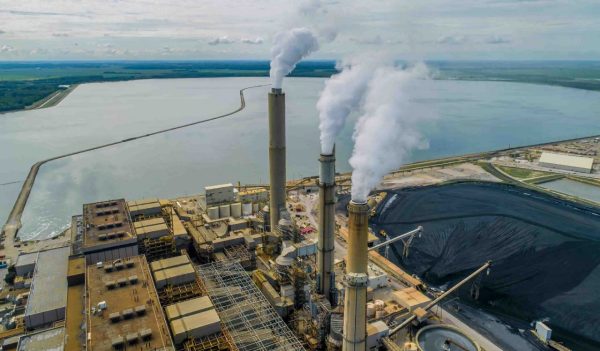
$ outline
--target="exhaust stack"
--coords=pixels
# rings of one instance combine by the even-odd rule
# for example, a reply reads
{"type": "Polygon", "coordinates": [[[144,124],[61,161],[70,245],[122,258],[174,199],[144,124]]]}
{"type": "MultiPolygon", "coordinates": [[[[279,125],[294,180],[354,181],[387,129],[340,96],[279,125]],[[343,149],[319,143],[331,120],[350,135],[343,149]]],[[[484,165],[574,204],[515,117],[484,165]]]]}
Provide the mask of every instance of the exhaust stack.
{"type": "Polygon", "coordinates": [[[349,223],[346,270],[345,285],[346,286],[344,306],[344,338],[342,351],[366,351],[366,307],[368,275],[368,223],[369,207],[366,202],[362,203],[351,201],[348,206],[349,216],[349,223]]]}
{"type": "Polygon", "coordinates": [[[318,293],[327,296],[333,306],[337,303],[332,298],[335,279],[333,266],[334,262],[335,228],[335,205],[336,201],[335,194],[335,156],[333,152],[330,156],[321,154],[320,158],[319,189],[319,233],[317,247],[317,252],[318,288],[318,293]]]}
{"type": "Polygon", "coordinates": [[[278,225],[280,218],[280,212],[285,210],[286,196],[285,186],[286,180],[285,114],[285,95],[281,88],[272,88],[268,96],[269,130],[269,154],[270,198],[269,208],[270,218],[270,224],[271,232],[278,225]]]}

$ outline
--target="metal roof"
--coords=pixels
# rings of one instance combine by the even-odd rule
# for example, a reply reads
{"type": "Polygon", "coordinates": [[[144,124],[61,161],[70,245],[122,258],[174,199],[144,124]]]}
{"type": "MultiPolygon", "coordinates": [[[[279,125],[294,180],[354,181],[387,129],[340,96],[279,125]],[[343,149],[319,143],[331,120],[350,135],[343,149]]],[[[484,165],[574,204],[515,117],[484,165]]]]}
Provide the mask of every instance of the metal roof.
{"type": "Polygon", "coordinates": [[[554,153],[547,152],[543,152],[539,160],[540,163],[555,164],[564,166],[580,168],[584,169],[591,170],[593,163],[593,158],[554,153]]]}
{"type": "Polygon", "coordinates": [[[69,246],[39,252],[38,258],[26,309],[25,315],[32,315],[42,312],[54,310],[66,306],[67,281],[66,277],[67,275],[68,259],[70,251],[69,246]]]}

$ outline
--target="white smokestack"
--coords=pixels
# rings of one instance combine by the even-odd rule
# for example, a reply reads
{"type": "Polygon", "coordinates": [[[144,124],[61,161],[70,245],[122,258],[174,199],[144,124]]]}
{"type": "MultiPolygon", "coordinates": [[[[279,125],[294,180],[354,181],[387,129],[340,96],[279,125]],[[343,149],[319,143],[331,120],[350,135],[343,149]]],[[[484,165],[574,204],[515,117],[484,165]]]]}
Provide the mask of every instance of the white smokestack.
{"type": "MultiPolygon", "coordinates": [[[[352,111],[357,110],[361,103],[370,81],[378,64],[382,63],[383,58],[372,57],[360,57],[345,61],[341,64],[342,71],[334,75],[325,82],[325,86],[320,96],[316,106],[319,112],[320,126],[321,154],[332,155],[335,139],[344,127],[347,117],[352,111]]],[[[392,65],[393,61],[388,63],[392,65]]]]}
{"type": "Polygon", "coordinates": [[[400,70],[389,67],[378,68],[368,86],[363,107],[363,113],[356,124],[353,137],[355,143],[353,153],[349,161],[353,169],[352,176],[352,200],[356,202],[365,202],[370,191],[376,187],[385,174],[398,168],[405,160],[411,150],[415,148],[424,148],[429,146],[418,130],[418,125],[422,115],[412,110],[408,96],[412,88],[412,83],[417,79],[427,77],[428,73],[427,67],[423,64],[419,64],[410,69],[400,70]]]}
{"type": "Polygon", "coordinates": [[[316,37],[308,28],[294,28],[292,29],[278,33],[275,37],[273,46],[271,50],[271,64],[270,75],[272,82],[272,88],[281,89],[283,77],[291,72],[299,61],[319,48],[318,42],[316,37]]]}

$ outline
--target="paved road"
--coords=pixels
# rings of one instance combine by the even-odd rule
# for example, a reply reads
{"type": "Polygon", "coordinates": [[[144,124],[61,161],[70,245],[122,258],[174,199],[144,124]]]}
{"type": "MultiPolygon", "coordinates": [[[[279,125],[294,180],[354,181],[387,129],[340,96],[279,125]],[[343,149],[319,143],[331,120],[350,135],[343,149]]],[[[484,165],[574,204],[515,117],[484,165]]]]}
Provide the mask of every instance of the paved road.
{"type": "Polygon", "coordinates": [[[243,110],[245,106],[244,91],[253,88],[262,87],[267,85],[256,85],[241,89],[239,92],[240,96],[240,106],[231,112],[210,118],[197,121],[165,129],[142,135],[127,138],[122,140],[93,147],[57,156],[37,162],[32,166],[8,218],[6,223],[3,228],[2,233],[7,241],[3,243],[7,246],[16,238],[16,234],[21,226],[21,217],[38,172],[41,166],[46,163],[52,161],[75,155],[109,147],[144,138],[188,127],[231,116],[243,110]],[[8,240],[12,240],[9,244],[8,240]]]}

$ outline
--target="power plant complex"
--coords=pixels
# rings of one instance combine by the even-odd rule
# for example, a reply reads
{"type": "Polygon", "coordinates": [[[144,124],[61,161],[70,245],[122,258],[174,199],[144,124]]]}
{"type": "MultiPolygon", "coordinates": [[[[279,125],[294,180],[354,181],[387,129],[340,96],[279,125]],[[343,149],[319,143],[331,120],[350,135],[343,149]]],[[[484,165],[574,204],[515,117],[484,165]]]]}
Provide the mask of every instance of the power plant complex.
{"type": "MultiPolygon", "coordinates": [[[[467,277],[444,292],[430,290],[425,283],[388,260],[389,248],[398,249],[406,257],[412,241],[427,233],[425,228],[417,227],[405,233],[374,233],[368,223],[386,196],[385,192],[373,193],[366,201],[348,200],[349,176],[336,174],[335,151],[318,156],[319,175],[289,182],[286,176],[285,94],[280,87],[268,91],[269,184],[242,185],[226,184],[206,186],[203,194],[170,199],[110,200],[82,205],[82,214],[72,217],[70,245],[18,256],[15,266],[15,292],[23,291],[10,321],[10,328],[2,337],[3,349],[26,350],[58,349],[71,350],[132,350],[239,351],[302,350],[358,351],[384,349],[399,351],[496,350],[491,342],[482,349],[480,335],[448,324],[440,315],[439,302],[465,284],[476,280],[490,268],[491,262],[484,262],[467,277]],[[342,209],[337,196],[347,205],[342,209]]],[[[537,328],[549,340],[551,330],[541,323],[537,328]]]]}

